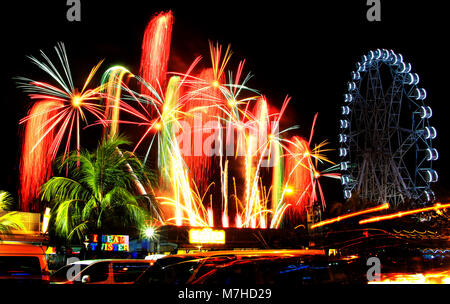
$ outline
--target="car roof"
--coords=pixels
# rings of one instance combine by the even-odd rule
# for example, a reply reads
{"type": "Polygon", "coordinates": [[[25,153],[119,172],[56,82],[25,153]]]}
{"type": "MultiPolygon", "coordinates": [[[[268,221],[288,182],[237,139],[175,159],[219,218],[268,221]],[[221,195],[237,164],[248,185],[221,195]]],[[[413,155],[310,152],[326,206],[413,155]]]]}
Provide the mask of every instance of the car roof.
{"type": "Polygon", "coordinates": [[[45,252],[42,246],[38,245],[29,244],[13,243],[0,242],[0,254],[5,255],[12,255],[16,254],[23,255],[41,255],[45,254],[45,252]]]}

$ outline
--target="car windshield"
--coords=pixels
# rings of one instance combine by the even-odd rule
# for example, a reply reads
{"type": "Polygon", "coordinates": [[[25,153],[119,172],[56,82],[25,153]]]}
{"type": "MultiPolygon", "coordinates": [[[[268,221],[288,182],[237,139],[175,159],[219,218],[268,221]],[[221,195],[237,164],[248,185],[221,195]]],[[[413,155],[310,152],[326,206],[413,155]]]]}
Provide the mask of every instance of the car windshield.
{"type": "Polygon", "coordinates": [[[123,262],[114,262],[113,265],[113,270],[114,282],[118,282],[122,283],[127,282],[134,282],[140,274],[144,272],[150,265],[150,263],[145,263],[123,262]]]}
{"type": "Polygon", "coordinates": [[[196,259],[194,260],[189,258],[189,260],[182,261],[177,263],[173,263],[167,266],[161,267],[161,264],[156,263],[147,270],[136,282],[138,284],[174,284],[176,285],[181,284],[185,284],[190,278],[201,261],[202,260],[196,259]]]}
{"type": "Polygon", "coordinates": [[[14,256],[0,256],[0,277],[16,278],[28,276],[37,276],[41,275],[41,269],[40,262],[38,257],[14,256]]]}
{"type": "Polygon", "coordinates": [[[195,260],[201,257],[197,256],[191,255],[186,256],[180,255],[178,256],[170,256],[162,258],[159,259],[140,276],[138,278],[136,281],[137,284],[148,284],[148,282],[152,280],[152,277],[155,277],[161,274],[158,273],[162,270],[162,268],[184,261],[195,260]]]}

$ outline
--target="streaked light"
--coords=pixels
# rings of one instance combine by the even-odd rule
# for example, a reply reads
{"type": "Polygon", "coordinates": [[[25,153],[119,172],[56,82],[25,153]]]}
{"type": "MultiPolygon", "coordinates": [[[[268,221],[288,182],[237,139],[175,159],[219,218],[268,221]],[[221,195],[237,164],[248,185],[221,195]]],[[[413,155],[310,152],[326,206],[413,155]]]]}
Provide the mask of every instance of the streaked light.
{"type": "Polygon", "coordinates": [[[392,219],[397,218],[401,218],[401,217],[413,214],[430,211],[436,210],[445,209],[450,207],[450,204],[446,204],[442,205],[438,203],[431,207],[421,208],[407,211],[403,211],[388,215],[383,216],[379,216],[366,219],[359,221],[359,224],[364,224],[368,223],[375,222],[392,219]]]}
{"type": "Polygon", "coordinates": [[[314,228],[319,227],[333,223],[338,222],[345,219],[357,216],[364,214],[375,212],[387,209],[390,207],[389,203],[384,203],[384,204],[371,208],[356,212],[351,213],[334,218],[322,221],[312,225],[311,228],[314,228]]]}
{"type": "Polygon", "coordinates": [[[387,273],[381,275],[381,280],[377,281],[371,281],[367,284],[450,284],[450,273],[448,270],[446,271],[430,273],[417,273],[413,274],[409,273],[387,273]]]}
{"type": "Polygon", "coordinates": [[[50,211],[51,209],[47,207],[45,210],[43,217],[42,228],[41,227],[41,232],[45,234],[47,232],[48,228],[48,226],[50,218],[50,211]]]}

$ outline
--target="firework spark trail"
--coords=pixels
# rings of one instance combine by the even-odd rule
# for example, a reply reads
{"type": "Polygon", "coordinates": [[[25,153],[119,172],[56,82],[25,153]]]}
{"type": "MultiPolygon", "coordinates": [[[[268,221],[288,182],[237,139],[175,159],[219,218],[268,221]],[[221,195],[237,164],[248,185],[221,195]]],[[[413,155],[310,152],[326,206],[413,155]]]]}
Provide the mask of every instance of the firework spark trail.
{"type": "MultiPolygon", "coordinates": [[[[85,111],[90,113],[100,121],[104,123],[104,115],[102,111],[102,106],[97,102],[101,97],[102,86],[91,89],[87,89],[87,87],[100,66],[102,61],[93,68],[86,79],[82,89],[79,92],[73,85],[64,45],[60,42],[55,49],[60,60],[67,79],[64,79],[47,56],[42,51],[41,53],[46,62],[41,62],[33,57],[29,57],[39,68],[49,74],[62,88],[56,87],[48,83],[44,83],[21,77],[17,77],[18,83],[18,87],[23,89],[29,95],[30,99],[39,101],[50,100],[63,102],[64,106],[57,109],[60,111],[53,111],[54,115],[45,122],[43,126],[46,130],[36,144],[37,145],[42,141],[47,134],[56,128],[57,130],[50,149],[51,159],[55,158],[64,137],[67,138],[63,155],[67,155],[70,149],[70,142],[75,128],[76,150],[80,150],[80,121],[87,122],[85,111]]],[[[33,117],[27,116],[20,121],[21,124],[26,122],[33,117]]],[[[36,113],[33,115],[40,115],[46,113],[36,113]]]]}
{"type": "Polygon", "coordinates": [[[305,207],[309,205],[314,195],[312,183],[313,176],[311,176],[313,171],[311,160],[311,152],[307,141],[303,138],[296,136],[291,139],[292,144],[290,144],[288,150],[292,152],[286,155],[285,164],[285,181],[289,188],[293,192],[285,197],[285,202],[293,206],[290,211],[294,211],[298,214],[303,215],[305,211],[305,207]]]}
{"type": "Polygon", "coordinates": [[[48,156],[54,135],[54,130],[52,129],[48,132],[46,137],[43,136],[45,131],[42,127],[54,114],[59,108],[63,107],[63,102],[50,100],[35,103],[28,114],[30,118],[25,127],[23,144],[22,149],[22,156],[20,164],[20,191],[19,210],[28,211],[40,212],[38,206],[33,203],[33,199],[37,198],[40,186],[50,177],[52,170],[52,158],[48,156]]]}
{"type": "Polygon", "coordinates": [[[176,76],[172,76],[169,81],[166,92],[165,99],[163,106],[163,110],[161,114],[161,121],[162,125],[158,139],[158,167],[161,173],[162,181],[170,182],[170,178],[174,175],[172,163],[175,161],[173,153],[174,150],[179,150],[178,144],[174,143],[175,137],[173,133],[173,126],[177,123],[176,110],[176,104],[179,98],[179,87],[180,77],[176,76]]]}
{"type": "Polygon", "coordinates": [[[180,76],[172,76],[169,81],[161,116],[162,127],[158,136],[159,160],[160,171],[163,172],[162,177],[166,184],[170,184],[170,187],[173,193],[173,199],[169,199],[165,198],[165,204],[173,204],[175,213],[174,218],[176,225],[181,225],[187,220],[190,226],[208,226],[208,213],[203,205],[203,199],[198,194],[198,189],[194,191],[189,173],[184,161],[177,138],[175,137],[174,126],[178,123],[178,111],[174,110],[179,99],[180,83],[180,76]]]}
{"type": "MultiPolygon", "coordinates": [[[[143,39],[141,60],[140,67],[140,74],[144,80],[154,88],[159,89],[159,92],[163,92],[163,87],[166,76],[169,57],[173,22],[173,15],[171,11],[166,12],[162,12],[152,18],[146,28],[143,39]]],[[[149,95],[151,93],[146,86],[142,85],[141,88],[141,93],[149,95]]]]}
{"type": "MultiPolygon", "coordinates": [[[[21,169],[22,178],[21,200],[20,205],[27,210],[32,195],[25,193],[29,191],[38,191],[38,182],[43,182],[51,164],[56,156],[65,137],[66,139],[63,154],[63,160],[70,151],[70,142],[74,138],[76,142],[76,148],[79,152],[81,144],[80,127],[81,122],[87,122],[86,114],[90,113],[100,121],[104,120],[102,108],[97,102],[101,97],[101,87],[86,89],[102,62],[96,65],[91,71],[86,79],[82,89],[78,91],[74,86],[64,44],[58,43],[55,50],[63,71],[62,75],[48,57],[41,51],[44,61],[40,61],[34,57],[30,56],[32,63],[45,72],[60,86],[58,87],[51,84],[32,80],[28,78],[16,77],[18,87],[28,94],[30,99],[41,105],[34,108],[32,112],[21,120],[19,124],[26,124],[26,133],[23,139],[23,158],[21,169]],[[32,170],[29,163],[30,153],[36,150],[41,152],[39,162],[44,164],[42,170],[32,170]],[[33,185],[33,190],[23,188],[33,185]]],[[[38,157],[38,152],[32,157],[38,157]]],[[[32,207],[39,210],[38,206],[32,207]]]]}
{"type": "Polygon", "coordinates": [[[213,69],[203,69],[201,73],[196,77],[200,81],[191,81],[187,94],[188,98],[184,105],[183,110],[186,114],[185,121],[189,126],[190,134],[184,134],[185,138],[189,137],[194,149],[189,155],[184,155],[184,159],[187,165],[190,169],[196,183],[202,192],[207,187],[211,173],[211,165],[213,161],[213,157],[205,153],[203,146],[206,139],[210,136],[211,131],[217,131],[208,124],[211,120],[216,120],[222,113],[217,105],[220,104],[221,96],[220,90],[212,85],[215,81],[213,69]]]}
{"type": "Polygon", "coordinates": [[[272,174],[272,213],[275,214],[278,207],[278,205],[281,200],[282,190],[284,179],[284,158],[282,157],[283,151],[282,147],[277,141],[273,144],[276,145],[274,151],[274,155],[272,155],[274,163],[272,174]]]}
{"type": "MultiPolygon", "coordinates": [[[[105,118],[111,123],[106,127],[109,127],[109,136],[114,136],[118,134],[119,113],[120,109],[120,103],[122,83],[123,77],[127,74],[131,74],[126,68],[119,66],[115,66],[108,69],[103,75],[101,83],[102,83],[102,87],[106,87],[105,108],[105,118]]],[[[107,128],[105,128],[104,133],[106,136],[107,132],[107,128]]]]}

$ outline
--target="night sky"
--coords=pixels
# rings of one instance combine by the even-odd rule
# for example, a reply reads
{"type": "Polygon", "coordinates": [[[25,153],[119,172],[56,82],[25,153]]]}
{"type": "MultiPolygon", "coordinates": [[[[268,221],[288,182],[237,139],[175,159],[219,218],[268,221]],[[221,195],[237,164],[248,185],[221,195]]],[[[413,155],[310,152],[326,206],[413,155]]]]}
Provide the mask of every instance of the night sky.
{"type": "MultiPolygon", "coordinates": [[[[54,47],[59,40],[65,42],[75,84],[80,83],[99,60],[106,59],[98,76],[108,67],[114,64],[124,65],[134,73],[138,73],[142,39],[145,27],[151,16],[160,11],[172,9],[175,18],[169,70],[183,71],[199,55],[203,55],[205,64],[209,60],[208,39],[225,44],[231,43],[234,54],[229,67],[236,68],[239,60],[246,58],[246,70],[255,75],[248,86],[260,90],[274,106],[280,107],[286,95],[293,96],[285,121],[300,125],[299,134],[308,137],[314,114],[319,112],[314,139],[316,144],[328,138],[332,148],[337,148],[339,111],[350,75],[357,61],[371,49],[386,48],[402,54],[407,62],[411,62],[413,72],[420,74],[420,83],[428,92],[427,102],[433,109],[432,125],[438,129],[438,137],[434,144],[440,153],[440,158],[434,165],[440,176],[440,181],[433,187],[439,198],[447,197],[450,174],[446,172],[450,163],[450,132],[446,121],[450,108],[448,98],[449,66],[447,41],[449,25],[448,10],[434,1],[382,1],[382,22],[370,22],[366,20],[366,0],[342,1],[211,1],[207,2],[185,1],[181,4],[171,1],[93,1],[81,0],[81,22],[69,22],[66,18],[66,1],[52,1],[14,2],[2,7],[1,30],[2,51],[1,80],[2,86],[0,131],[2,137],[0,171],[0,189],[11,191],[17,199],[20,136],[18,122],[27,112],[30,102],[23,92],[15,88],[13,76],[22,76],[39,79],[43,74],[26,59],[26,55],[38,55],[40,49],[55,59],[54,47]]],[[[341,199],[340,183],[336,181],[323,181],[325,195],[330,199],[341,199]]],[[[87,148],[94,147],[99,138],[92,132],[83,133],[82,145],[87,148]]],[[[330,157],[337,161],[337,153],[331,153],[330,157]]]]}

